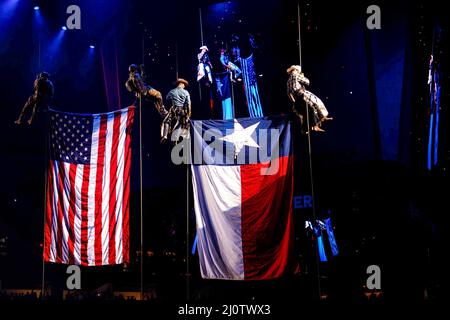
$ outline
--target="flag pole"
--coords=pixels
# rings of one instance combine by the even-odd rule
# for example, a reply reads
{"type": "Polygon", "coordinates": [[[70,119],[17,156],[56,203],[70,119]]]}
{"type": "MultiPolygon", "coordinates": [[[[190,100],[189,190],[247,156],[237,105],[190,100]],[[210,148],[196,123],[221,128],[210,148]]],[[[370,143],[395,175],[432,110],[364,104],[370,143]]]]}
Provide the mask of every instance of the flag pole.
{"type": "MultiPolygon", "coordinates": [[[[189,221],[189,209],[190,205],[189,198],[189,170],[188,157],[187,150],[183,150],[187,154],[185,155],[186,171],[186,299],[189,300],[190,296],[190,283],[189,252],[190,254],[189,245],[189,238],[190,234],[189,229],[190,228],[189,221]]],[[[175,70],[176,74],[176,81],[179,76],[178,53],[178,46],[176,42],[176,49],[175,53],[176,59],[176,66],[175,70]]],[[[200,19],[201,17],[201,8],[200,11],[200,19]]],[[[184,138],[183,139],[183,143],[185,143],[184,138]]],[[[187,149],[186,144],[185,145],[186,149],[187,149]]]]}
{"type": "Polygon", "coordinates": [[[44,141],[45,139],[44,166],[44,204],[43,209],[44,207],[43,214],[43,237],[42,264],[41,287],[41,299],[44,300],[45,282],[45,245],[46,247],[45,238],[45,227],[46,221],[47,203],[48,181],[48,163],[49,159],[48,152],[48,112],[46,112],[45,117],[45,123],[44,127],[45,135],[44,141]]]}
{"type": "Polygon", "coordinates": [[[142,97],[140,93],[139,100],[139,159],[140,165],[139,163],[140,169],[140,250],[141,254],[140,265],[140,299],[143,300],[143,261],[144,257],[143,246],[143,188],[143,167],[142,162],[143,164],[142,157],[142,97]]]}
{"type": "MultiPolygon", "coordinates": [[[[188,151],[189,150],[184,150],[186,155],[186,300],[189,301],[190,299],[190,275],[189,260],[190,262],[189,255],[190,257],[189,237],[190,233],[189,212],[190,203],[189,198],[190,193],[189,186],[189,165],[187,159],[188,161],[188,151]]],[[[187,149],[187,143],[183,146],[187,149]]]]}
{"type": "Polygon", "coordinates": [[[143,211],[142,182],[142,97],[139,93],[139,191],[139,199],[141,224],[140,245],[141,256],[140,275],[140,295],[142,301],[144,298],[144,223],[143,211]]]}
{"type": "MultiPolygon", "coordinates": [[[[311,186],[312,208],[312,215],[315,224],[316,221],[316,209],[315,200],[314,183],[313,172],[312,151],[311,136],[310,117],[309,108],[308,104],[305,104],[306,111],[307,133],[308,148],[309,164],[310,182],[311,186]]],[[[300,4],[297,0],[297,14],[298,34],[298,38],[299,60],[300,65],[302,68],[302,55],[301,32],[301,15],[300,4]]],[[[321,291],[320,266],[318,251],[318,247],[316,253],[316,263],[317,281],[318,297],[320,301],[322,294],[321,291]]]]}
{"type": "MultiPolygon", "coordinates": [[[[139,169],[140,175],[140,250],[141,254],[140,265],[140,299],[143,300],[144,296],[144,287],[143,289],[144,283],[143,278],[144,262],[143,264],[144,258],[144,246],[143,223],[143,168],[142,145],[142,92],[139,95],[139,163],[140,171],[139,169]]],[[[145,33],[143,33],[142,38],[142,62],[144,65],[145,57],[145,33]]]]}

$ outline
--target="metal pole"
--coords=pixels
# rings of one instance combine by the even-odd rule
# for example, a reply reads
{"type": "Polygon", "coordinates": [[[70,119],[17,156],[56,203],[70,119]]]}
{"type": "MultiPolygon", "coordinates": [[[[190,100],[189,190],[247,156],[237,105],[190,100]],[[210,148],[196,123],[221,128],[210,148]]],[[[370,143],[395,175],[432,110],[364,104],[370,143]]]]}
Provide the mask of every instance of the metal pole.
{"type": "MultiPolygon", "coordinates": [[[[139,163],[140,169],[140,249],[141,253],[140,266],[140,299],[143,300],[144,296],[144,283],[143,279],[144,261],[144,252],[143,215],[143,167],[142,144],[142,92],[139,96],[139,159],[140,165],[139,163]]],[[[142,36],[142,62],[144,65],[145,57],[145,31],[142,36]]]]}
{"type": "Polygon", "coordinates": [[[140,94],[139,101],[139,150],[140,172],[140,249],[141,253],[140,266],[140,299],[143,300],[143,269],[144,251],[143,220],[143,169],[142,146],[142,97],[140,94]]]}
{"type": "MultiPolygon", "coordinates": [[[[189,241],[190,230],[189,215],[190,202],[189,201],[190,190],[189,189],[189,165],[187,161],[186,162],[186,298],[188,302],[190,298],[190,272],[189,263],[190,259],[189,258],[190,254],[189,241]]],[[[188,158],[187,154],[188,150],[184,150],[186,154],[186,161],[188,158]]],[[[187,144],[184,144],[185,148],[187,149],[187,144]]]]}
{"type": "Polygon", "coordinates": [[[44,193],[44,202],[43,225],[43,240],[42,263],[42,273],[41,294],[41,299],[44,299],[45,285],[45,258],[44,256],[46,243],[45,242],[45,235],[46,215],[47,209],[48,175],[48,163],[49,159],[48,152],[48,111],[45,116],[45,124],[44,128],[45,132],[45,143],[44,166],[45,166],[44,173],[44,184],[45,188],[44,193]]]}
{"type": "MultiPolygon", "coordinates": [[[[307,134],[308,148],[310,179],[311,188],[312,206],[312,215],[315,224],[316,222],[316,213],[315,196],[314,187],[313,168],[312,155],[311,132],[309,112],[309,107],[307,103],[305,105],[306,110],[307,134]]],[[[301,67],[302,65],[301,29],[301,17],[300,4],[301,3],[297,2],[298,33],[299,61],[301,67]]],[[[321,290],[320,269],[320,265],[317,248],[316,253],[316,260],[317,282],[317,286],[318,290],[319,300],[321,299],[321,290]]]]}
{"type": "MultiPolygon", "coordinates": [[[[190,275],[189,260],[190,262],[189,255],[190,255],[189,240],[190,233],[189,214],[190,203],[189,202],[189,170],[188,157],[187,150],[184,150],[185,154],[186,172],[186,300],[190,300],[190,275]]],[[[176,48],[175,52],[176,58],[176,80],[179,76],[178,53],[178,46],[176,42],[176,48]]],[[[184,147],[187,149],[187,145],[183,139],[184,147]]],[[[200,18],[202,17],[200,13],[200,18]]],[[[200,11],[201,12],[201,8],[200,11]]]]}
{"type": "Polygon", "coordinates": [[[140,235],[141,237],[140,241],[141,261],[140,269],[141,269],[140,285],[141,289],[141,300],[145,299],[144,298],[144,219],[143,202],[142,179],[142,167],[143,169],[142,162],[142,97],[143,96],[139,95],[139,178],[140,200],[139,198],[140,204],[141,226],[141,231],[140,235]]]}

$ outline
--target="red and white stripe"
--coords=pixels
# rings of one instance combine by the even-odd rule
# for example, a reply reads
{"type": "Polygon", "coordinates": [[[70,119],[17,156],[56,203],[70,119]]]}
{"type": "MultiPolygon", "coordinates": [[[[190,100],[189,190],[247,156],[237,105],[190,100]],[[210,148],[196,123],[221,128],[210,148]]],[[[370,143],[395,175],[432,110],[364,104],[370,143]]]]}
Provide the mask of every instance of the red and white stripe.
{"type": "Polygon", "coordinates": [[[51,160],[49,164],[47,196],[47,210],[45,227],[44,260],[50,262],[88,266],[97,266],[119,264],[129,261],[129,214],[131,147],[130,129],[132,125],[134,114],[134,107],[109,113],[92,115],[93,123],[91,157],[88,165],[67,163],[57,160],[51,160]]]}

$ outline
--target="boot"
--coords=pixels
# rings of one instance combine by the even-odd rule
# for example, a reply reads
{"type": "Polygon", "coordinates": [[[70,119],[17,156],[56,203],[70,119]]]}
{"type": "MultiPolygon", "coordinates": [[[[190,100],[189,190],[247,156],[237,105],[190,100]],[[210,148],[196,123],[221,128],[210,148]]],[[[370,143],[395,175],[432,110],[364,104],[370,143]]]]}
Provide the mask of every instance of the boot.
{"type": "Polygon", "coordinates": [[[316,125],[317,126],[312,127],[312,131],[321,132],[325,132],[325,130],[321,129],[320,126],[316,125]]]}
{"type": "Polygon", "coordinates": [[[165,143],[167,140],[170,129],[170,127],[168,123],[163,123],[161,127],[161,138],[160,143],[165,143]]]}

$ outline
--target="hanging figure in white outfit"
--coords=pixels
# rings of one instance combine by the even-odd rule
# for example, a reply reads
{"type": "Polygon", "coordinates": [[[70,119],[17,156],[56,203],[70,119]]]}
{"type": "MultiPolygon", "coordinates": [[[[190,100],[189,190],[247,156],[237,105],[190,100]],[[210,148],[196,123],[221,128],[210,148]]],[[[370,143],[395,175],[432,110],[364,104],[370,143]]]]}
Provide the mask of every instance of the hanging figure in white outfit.
{"type": "Polygon", "coordinates": [[[198,61],[197,74],[197,80],[198,82],[202,80],[202,79],[206,79],[205,82],[206,85],[209,86],[211,85],[213,81],[212,76],[212,66],[208,53],[209,50],[207,46],[202,46],[199,48],[200,52],[197,56],[198,61]]]}

